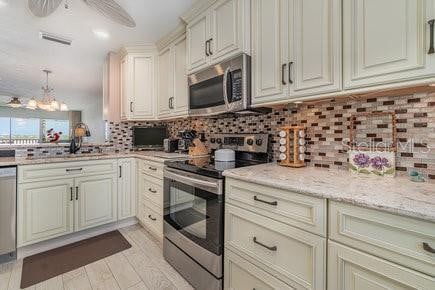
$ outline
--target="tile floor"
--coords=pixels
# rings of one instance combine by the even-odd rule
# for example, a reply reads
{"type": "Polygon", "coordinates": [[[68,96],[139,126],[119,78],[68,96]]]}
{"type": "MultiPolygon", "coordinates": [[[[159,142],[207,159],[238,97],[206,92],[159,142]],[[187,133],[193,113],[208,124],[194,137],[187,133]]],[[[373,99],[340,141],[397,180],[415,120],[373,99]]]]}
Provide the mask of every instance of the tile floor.
{"type": "MultiPolygon", "coordinates": [[[[164,259],[162,254],[161,245],[147,232],[138,225],[119,230],[132,245],[132,248],[72,271],[25,289],[38,290],[69,290],[104,289],[104,290],[121,289],[155,290],[160,289],[193,289],[164,259]]],[[[0,265],[0,290],[11,290],[20,289],[22,260],[11,263],[0,265]]]]}

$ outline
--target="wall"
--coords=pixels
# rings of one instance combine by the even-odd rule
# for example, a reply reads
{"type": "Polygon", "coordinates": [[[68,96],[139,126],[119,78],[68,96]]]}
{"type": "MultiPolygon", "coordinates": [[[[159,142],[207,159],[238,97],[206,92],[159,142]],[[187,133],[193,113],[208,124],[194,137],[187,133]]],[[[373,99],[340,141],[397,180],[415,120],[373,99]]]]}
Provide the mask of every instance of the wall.
{"type": "MultiPolygon", "coordinates": [[[[418,170],[431,179],[435,180],[435,129],[435,93],[421,93],[411,95],[378,97],[359,100],[335,100],[310,104],[290,105],[286,107],[274,110],[269,114],[257,116],[251,116],[212,118],[189,118],[165,122],[168,126],[172,136],[176,136],[179,130],[190,129],[206,132],[206,136],[215,133],[270,133],[270,153],[276,161],[278,154],[278,134],[280,126],[289,125],[304,125],[307,129],[307,146],[306,161],[308,166],[327,168],[346,169],[348,165],[347,148],[347,139],[349,135],[349,118],[353,114],[378,111],[395,112],[397,120],[397,135],[400,145],[396,157],[396,164],[398,173],[403,175],[412,170],[418,170]]],[[[132,134],[131,127],[135,125],[160,125],[162,122],[126,122],[118,124],[110,124],[110,128],[112,137],[111,144],[119,150],[132,150],[131,142],[132,134]]]]}

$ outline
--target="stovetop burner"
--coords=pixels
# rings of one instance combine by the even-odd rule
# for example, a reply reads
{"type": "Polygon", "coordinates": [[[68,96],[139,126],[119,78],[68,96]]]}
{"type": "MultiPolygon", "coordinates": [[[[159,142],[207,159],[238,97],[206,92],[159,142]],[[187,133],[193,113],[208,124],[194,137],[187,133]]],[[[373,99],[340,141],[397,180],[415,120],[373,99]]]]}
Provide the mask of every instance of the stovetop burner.
{"type": "Polygon", "coordinates": [[[203,157],[199,157],[184,161],[166,161],[165,166],[214,178],[223,179],[223,171],[229,169],[237,168],[267,163],[269,160],[267,152],[267,134],[220,134],[210,137],[210,146],[213,153],[215,149],[228,148],[236,150],[236,160],[233,162],[227,162],[215,161],[213,155],[203,157]]]}

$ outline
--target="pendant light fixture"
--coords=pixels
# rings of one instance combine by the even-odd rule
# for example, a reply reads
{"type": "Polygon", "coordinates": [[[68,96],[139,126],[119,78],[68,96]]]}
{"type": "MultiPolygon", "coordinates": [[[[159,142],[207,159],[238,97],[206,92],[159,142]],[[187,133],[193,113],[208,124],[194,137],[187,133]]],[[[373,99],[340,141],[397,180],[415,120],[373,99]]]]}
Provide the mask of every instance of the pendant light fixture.
{"type": "Polygon", "coordinates": [[[18,108],[22,106],[22,104],[18,97],[12,97],[12,99],[6,104],[10,107],[14,108],[18,108]]]}
{"type": "Polygon", "coordinates": [[[28,103],[27,104],[26,108],[34,110],[34,109],[38,108],[47,111],[67,111],[69,110],[67,105],[63,102],[61,103],[56,100],[53,94],[54,89],[50,87],[49,86],[49,75],[53,72],[49,70],[43,70],[43,71],[46,75],[46,85],[42,87],[43,93],[43,98],[40,100],[36,100],[34,97],[30,99],[28,103]]]}

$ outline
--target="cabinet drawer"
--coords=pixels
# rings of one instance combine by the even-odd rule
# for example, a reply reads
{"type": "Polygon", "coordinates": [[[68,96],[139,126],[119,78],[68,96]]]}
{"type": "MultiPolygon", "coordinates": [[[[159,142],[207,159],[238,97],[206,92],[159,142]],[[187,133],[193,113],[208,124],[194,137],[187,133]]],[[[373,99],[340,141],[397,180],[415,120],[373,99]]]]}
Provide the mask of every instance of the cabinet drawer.
{"type": "Polygon", "coordinates": [[[424,249],[424,243],[435,249],[435,223],[399,216],[375,210],[334,202],[330,202],[329,219],[329,237],[333,240],[350,246],[410,268],[435,276],[435,254],[424,249]]]}
{"type": "Polygon", "coordinates": [[[117,160],[104,160],[100,161],[92,161],[70,162],[47,164],[18,166],[18,182],[23,183],[36,181],[51,180],[61,178],[69,178],[78,177],[86,175],[98,174],[113,173],[117,171],[117,160]]]}
{"type": "Polygon", "coordinates": [[[143,213],[142,222],[146,229],[156,236],[157,237],[161,239],[163,236],[163,219],[162,215],[155,211],[149,206],[144,206],[143,209],[143,213]]]}
{"type": "Polygon", "coordinates": [[[140,195],[142,195],[149,200],[150,200],[157,205],[161,207],[163,207],[163,187],[162,180],[151,177],[144,174],[140,174],[139,179],[139,187],[138,191],[140,195]]]}
{"type": "Polygon", "coordinates": [[[325,289],[326,255],[326,239],[254,213],[231,205],[226,205],[225,214],[225,247],[229,250],[237,253],[244,258],[297,289],[311,289],[316,290],[325,289]]]}
{"type": "Polygon", "coordinates": [[[312,197],[292,192],[228,178],[226,180],[226,202],[255,212],[285,223],[319,235],[326,236],[326,200],[312,197]]]}
{"type": "Polygon", "coordinates": [[[359,251],[333,242],[328,242],[328,289],[347,290],[384,290],[388,289],[403,290],[409,290],[413,289],[417,290],[431,290],[435,289],[435,278],[426,275],[395,264],[359,251]]]}
{"type": "Polygon", "coordinates": [[[230,251],[225,251],[224,268],[224,278],[224,288],[227,290],[237,289],[238,290],[247,290],[258,289],[271,290],[275,289],[286,290],[293,290],[296,289],[286,284],[264,271],[243,259],[230,251]]]}
{"type": "Polygon", "coordinates": [[[163,169],[164,165],[163,164],[149,161],[140,160],[139,163],[139,171],[140,173],[144,173],[160,179],[163,179],[163,169]]]}

